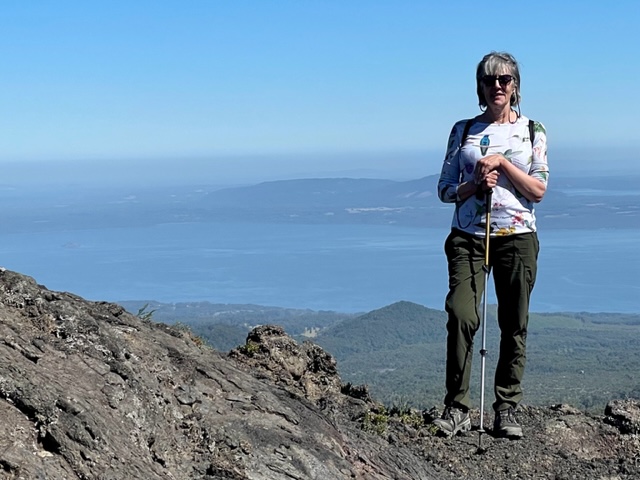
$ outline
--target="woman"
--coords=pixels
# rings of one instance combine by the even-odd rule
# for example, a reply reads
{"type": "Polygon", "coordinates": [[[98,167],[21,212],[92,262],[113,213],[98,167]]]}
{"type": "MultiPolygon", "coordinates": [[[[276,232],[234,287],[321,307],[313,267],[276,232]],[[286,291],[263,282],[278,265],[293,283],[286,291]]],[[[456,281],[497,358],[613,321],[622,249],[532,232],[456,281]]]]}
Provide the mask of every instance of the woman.
{"type": "Polygon", "coordinates": [[[498,305],[498,323],[501,330],[500,351],[495,377],[494,435],[516,438],[522,437],[522,429],[515,416],[515,410],[523,396],[521,385],[525,364],[525,346],[530,295],[535,282],[539,247],[536,231],[534,204],[542,200],[546,190],[548,176],[546,136],[544,127],[520,114],[520,77],[518,65],[514,57],[507,53],[491,52],[478,63],[476,74],[477,93],[482,113],[473,119],[457,122],[452,129],[438,187],[439,198],[444,202],[455,203],[451,232],[445,242],[449,276],[449,288],[445,308],[448,315],[447,330],[446,392],[444,414],[433,422],[448,437],[471,428],[468,411],[471,407],[469,385],[474,335],[480,326],[478,309],[485,286],[483,266],[485,260],[486,210],[485,200],[487,191],[492,190],[490,225],[489,264],[492,269],[498,305]]]}

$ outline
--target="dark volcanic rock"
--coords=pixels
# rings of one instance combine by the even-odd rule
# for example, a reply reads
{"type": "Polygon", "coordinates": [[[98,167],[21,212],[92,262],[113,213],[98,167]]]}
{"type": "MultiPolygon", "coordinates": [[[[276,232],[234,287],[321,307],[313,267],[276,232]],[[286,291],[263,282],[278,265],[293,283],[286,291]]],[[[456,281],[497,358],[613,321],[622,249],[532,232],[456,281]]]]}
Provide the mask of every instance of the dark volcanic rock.
{"type": "Polygon", "coordinates": [[[608,403],[605,409],[605,421],[615,426],[623,433],[640,434],[640,401],[632,399],[625,400],[614,400],[608,403]]]}
{"type": "Polygon", "coordinates": [[[527,437],[515,442],[483,436],[484,453],[478,454],[478,432],[450,439],[437,437],[421,412],[388,410],[371,399],[365,386],[342,385],[334,358],[313,343],[296,344],[280,327],[266,325],[252,330],[245,345],[223,356],[186,330],[142,320],[111,303],[89,302],[71,294],[49,291],[28,277],[4,270],[0,279],[0,479],[214,479],[289,480],[390,479],[403,480],[453,479],[640,479],[640,444],[637,401],[612,402],[604,417],[586,415],[566,405],[547,408],[523,407],[519,413],[527,437]]]}
{"type": "Polygon", "coordinates": [[[248,334],[245,346],[230,351],[230,357],[235,358],[244,369],[264,376],[274,383],[282,385],[310,400],[316,401],[340,394],[342,386],[338,373],[335,359],[318,346],[309,342],[299,344],[285,333],[281,327],[272,325],[256,327],[248,334]]]}
{"type": "MultiPolygon", "coordinates": [[[[114,304],[89,302],[71,294],[51,292],[27,277],[8,271],[0,272],[0,400],[0,470],[4,478],[45,479],[275,479],[406,478],[432,478],[429,467],[407,449],[389,452],[386,440],[359,430],[357,422],[336,423],[336,417],[325,415],[315,403],[324,392],[341,398],[334,360],[316,347],[309,347],[318,378],[325,376],[316,386],[303,374],[307,366],[283,347],[278,361],[291,375],[290,381],[304,377],[308,382],[290,390],[283,388],[284,376],[272,383],[264,374],[256,376],[236,366],[236,362],[208,348],[186,331],[143,321],[114,304]],[[308,392],[313,401],[304,398],[308,392]]],[[[295,349],[295,342],[290,341],[287,348],[295,349]]],[[[365,402],[354,400],[364,410],[365,402]]]]}

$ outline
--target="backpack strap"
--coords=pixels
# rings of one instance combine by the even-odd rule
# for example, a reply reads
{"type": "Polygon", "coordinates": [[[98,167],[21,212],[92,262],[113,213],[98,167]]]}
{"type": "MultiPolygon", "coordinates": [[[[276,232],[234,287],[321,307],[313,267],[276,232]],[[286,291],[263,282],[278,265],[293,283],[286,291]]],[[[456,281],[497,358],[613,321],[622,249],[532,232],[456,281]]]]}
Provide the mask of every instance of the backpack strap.
{"type": "Polygon", "coordinates": [[[464,144],[466,139],[469,133],[470,129],[474,122],[474,119],[468,119],[466,123],[463,132],[460,143],[460,149],[464,144]]]}
{"type": "Polygon", "coordinates": [[[535,136],[535,123],[534,121],[530,119],[528,124],[529,128],[530,137],[530,141],[533,147],[533,144],[535,136]]]}
{"type": "MultiPolygon", "coordinates": [[[[466,139],[469,133],[470,129],[474,122],[474,119],[471,119],[466,122],[461,139],[460,144],[461,148],[464,144],[466,139]]],[[[528,125],[530,136],[530,141],[533,146],[535,135],[535,124],[534,120],[529,119],[528,125]]]]}

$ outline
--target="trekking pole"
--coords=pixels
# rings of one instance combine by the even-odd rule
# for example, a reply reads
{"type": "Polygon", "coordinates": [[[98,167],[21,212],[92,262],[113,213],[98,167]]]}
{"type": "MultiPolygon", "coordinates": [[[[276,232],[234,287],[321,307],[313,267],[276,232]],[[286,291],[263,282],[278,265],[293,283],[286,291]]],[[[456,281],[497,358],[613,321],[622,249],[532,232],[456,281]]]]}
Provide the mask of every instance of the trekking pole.
{"type": "Polygon", "coordinates": [[[480,420],[478,446],[478,453],[482,453],[482,435],[484,432],[484,404],[485,382],[485,358],[487,353],[486,346],[486,330],[487,308],[487,295],[489,275],[490,270],[489,261],[490,222],[491,218],[492,189],[485,191],[486,215],[485,246],[485,252],[483,268],[485,281],[484,286],[483,299],[482,324],[482,344],[480,352],[481,358],[481,385],[480,420]]]}

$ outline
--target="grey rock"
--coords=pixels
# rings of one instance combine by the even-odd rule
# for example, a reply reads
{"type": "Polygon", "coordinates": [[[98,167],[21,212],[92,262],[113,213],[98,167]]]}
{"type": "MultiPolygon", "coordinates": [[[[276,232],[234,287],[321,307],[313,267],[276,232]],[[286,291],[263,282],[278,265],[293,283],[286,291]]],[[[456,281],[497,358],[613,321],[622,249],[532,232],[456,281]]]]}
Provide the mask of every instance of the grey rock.
{"type": "Polygon", "coordinates": [[[640,434],[640,401],[636,399],[627,399],[625,400],[613,400],[608,403],[605,409],[605,421],[617,427],[622,433],[629,434],[640,434]]]}
{"type": "MultiPolygon", "coordinates": [[[[0,274],[0,478],[62,480],[180,479],[237,480],[377,480],[590,478],[603,480],[640,478],[639,404],[637,400],[611,401],[604,416],[585,414],[568,405],[545,407],[521,406],[518,413],[526,435],[521,441],[492,438],[489,432],[482,437],[482,449],[478,449],[479,436],[475,431],[447,440],[436,435],[428,421],[438,415],[437,408],[422,412],[404,408],[395,415],[370,397],[367,387],[342,384],[334,357],[309,341],[298,344],[276,325],[254,327],[243,346],[225,354],[215,351],[188,330],[138,318],[114,303],[87,301],[70,293],[52,292],[28,277],[6,270],[0,274]]],[[[479,411],[471,410],[472,424],[478,425],[479,411]]]]}
{"type": "Polygon", "coordinates": [[[314,345],[299,346],[276,327],[265,330],[279,335],[265,335],[265,331],[253,332],[252,342],[271,341],[269,359],[261,370],[250,371],[243,355],[224,356],[208,347],[188,331],[141,320],[115,304],[88,301],[68,293],[51,292],[30,278],[11,271],[0,272],[0,431],[0,470],[2,478],[47,479],[296,479],[403,479],[434,478],[426,465],[406,447],[389,452],[387,442],[376,436],[366,434],[354,423],[335,413],[342,404],[365,410],[365,404],[340,393],[341,384],[333,358],[314,345]],[[332,406],[323,411],[317,403],[332,406]]]}

